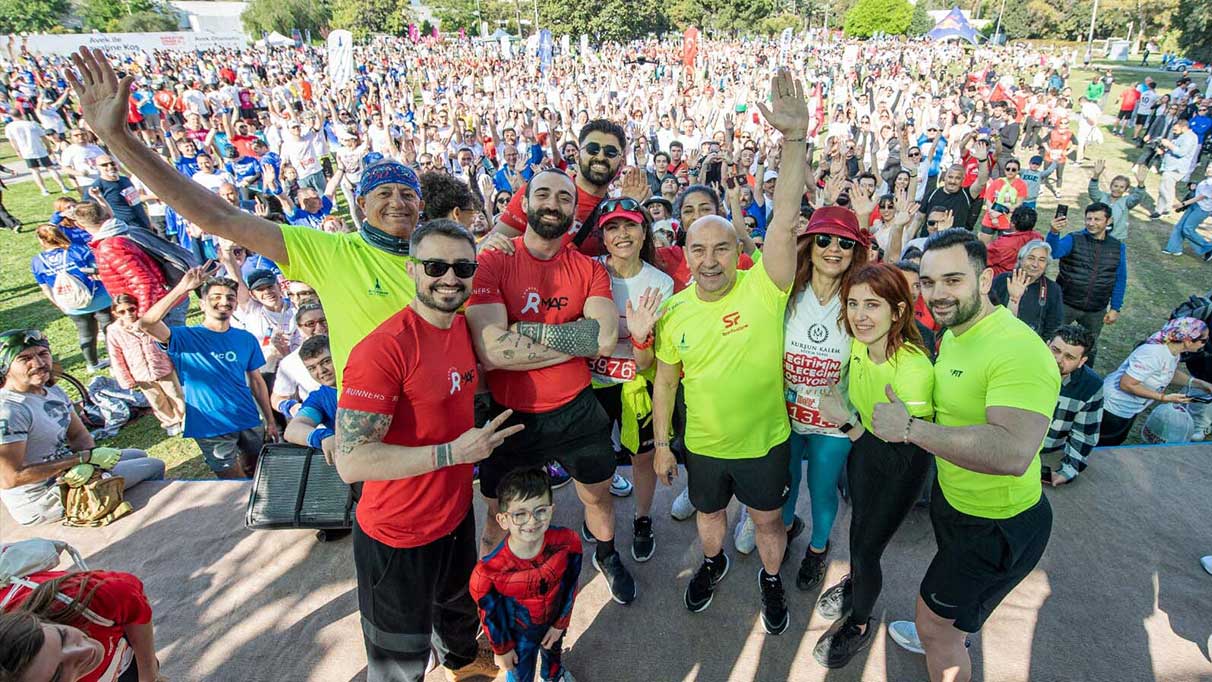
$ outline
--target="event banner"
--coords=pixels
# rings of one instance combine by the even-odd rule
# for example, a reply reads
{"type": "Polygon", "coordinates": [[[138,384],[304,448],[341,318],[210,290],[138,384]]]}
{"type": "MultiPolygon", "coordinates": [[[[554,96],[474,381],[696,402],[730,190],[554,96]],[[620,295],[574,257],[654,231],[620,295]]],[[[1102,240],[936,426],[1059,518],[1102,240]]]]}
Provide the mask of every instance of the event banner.
{"type": "Polygon", "coordinates": [[[247,37],[239,32],[180,32],[59,34],[21,36],[7,35],[0,38],[0,45],[6,55],[23,47],[33,54],[50,55],[67,55],[77,51],[82,45],[116,53],[164,50],[187,51],[246,48],[249,44],[247,37]]]}

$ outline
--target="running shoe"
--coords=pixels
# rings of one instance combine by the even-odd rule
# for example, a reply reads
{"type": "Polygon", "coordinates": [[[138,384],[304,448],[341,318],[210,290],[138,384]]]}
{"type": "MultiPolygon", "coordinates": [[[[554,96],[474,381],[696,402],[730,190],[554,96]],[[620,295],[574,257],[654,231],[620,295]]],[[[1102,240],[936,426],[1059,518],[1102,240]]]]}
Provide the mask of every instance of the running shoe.
{"type": "Polygon", "coordinates": [[[655,548],[655,538],[652,526],[652,519],[646,515],[633,519],[633,542],[631,552],[634,560],[640,563],[648,561],[653,555],[655,548]]]}
{"type": "Polygon", "coordinates": [[[689,498],[688,488],[684,488],[672,504],[671,509],[671,517],[678,521],[684,521],[693,517],[696,512],[689,498]]]}
{"type": "MultiPolygon", "coordinates": [[[[917,632],[915,623],[911,621],[892,621],[888,627],[889,636],[902,648],[915,654],[924,655],[925,651],[917,632]]],[[[966,636],[964,642],[965,648],[971,648],[971,639],[966,636]]]]}
{"type": "Polygon", "coordinates": [[[566,670],[564,670],[559,677],[553,678],[539,678],[544,682],[576,682],[574,676],[566,670]]]}
{"type": "Polygon", "coordinates": [[[849,616],[852,608],[853,592],[852,584],[847,574],[842,581],[824,591],[817,602],[816,611],[824,618],[831,621],[835,621],[849,616]]]}
{"type": "Polygon", "coordinates": [[[165,428],[166,435],[169,437],[173,437],[180,436],[183,432],[183,424],[172,424],[165,428]]]}
{"type": "Polygon", "coordinates": [[[610,494],[616,497],[627,497],[631,495],[634,487],[631,481],[621,475],[616,473],[613,477],[610,488],[610,494]]]}
{"type": "Polygon", "coordinates": [[[548,474],[551,487],[554,490],[562,487],[571,481],[571,477],[558,462],[551,462],[545,467],[548,474]]]}
{"type": "Polygon", "coordinates": [[[599,562],[595,552],[593,556],[592,563],[604,576],[610,589],[612,599],[619,604],[626,605],[635,600],[637,593],[635,582],[623,564],[617,551],[607,557],[603,562],[599,562]]]}
{"type": "Polygon", "coordinates": [[[444,668],[448,682],[461,682],[465,680],[471,680],[487,678],[494,679],[500,671],[495,664],[491,655],[486,656],[482,650],[472,662],[458,669],[444,668]]]}
{"type": "Polygon", "coordinates": [[[789,615],[785,593],[780,576],[767,574],[764,569],[759,569],[759,585],[761,593],[763,626],[768,634],[779,635],[787,630],[789,623],[789,615]]]}
{"type": "Polygon", "coordinates": [[[90,373],[97,373],[102,371],[110,367],[110,363],[109,359],[101,359],[94,365],[88,365],[87,368],[90,373]]]}
{"type": "Polygon", "coordinates": [[[737,523],[734,532],[734,544],[738,552],[747,555],[753,552],[756,546],[756,532],[755,525],[748,513],[747,507],[742,507],[741,516],[737,523]]]}
{"type": "Polygon", "coordinates": [[[859,629],[862,624],[848,618],[834,622],[818,641],[813,650],[813,656],[817,662],[828,668],[835,669],[845,667],[855,655],[870,645],[876,629],[871,619],[867,619],[865,632],[859,629]]]}
{"type": "Polygon", "coordinates": [[[827,559],[829,552],[829,544],[827,543],[825,551],[819,554],[812,551],[811,546],[807,549],[796,576],[796,587],[803,591],[810,591],[818,587],[823,580],[827,564],[827,559]]]}
{"type": "Polygon", "coordinates": [[[584,543],[589,544],[596,544],[597,540],[587,526],[587,522],[583,521],[581,529],[581,535],[584,543]]]}
{"type": "Polygon", "coordinates": [[[692,612],[700,612],[706,609],[712,601],[715,588],[727,574],[730,566],[730,560],[727,554],[721,552],[720,556],[713,558],[705,558],[688,585],[684,597],[684,602],[688,610],[692,612]]]}

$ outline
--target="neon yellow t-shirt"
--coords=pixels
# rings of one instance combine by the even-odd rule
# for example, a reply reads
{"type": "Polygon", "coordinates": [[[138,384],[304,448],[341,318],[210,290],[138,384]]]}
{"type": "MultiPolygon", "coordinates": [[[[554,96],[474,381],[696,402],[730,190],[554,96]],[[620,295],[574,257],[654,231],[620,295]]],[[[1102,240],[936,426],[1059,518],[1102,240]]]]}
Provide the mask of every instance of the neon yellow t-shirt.
{"type": "Polygon", "coordinates": [[[285,278],[304,282],[312,286],[320,297],[328,323],[330,345],[338,389],[341,385],[344,367],[354,346],[387,319],[408,305],[415,296],[415,284],[404,268],[409,257],[390,254],[368,245],[358,233],[328,233],[310,227],[282,225],[289,263],[279,265],[285,278]]]}
{"type": "Polygon", "coordinates": [[[737,280],[729,294],[717,301],[706,302],[699,299],[694,285],[672,296],[657,327],[655,353],[665,364],[681,364],[687,413],[686,445],[693,453],[725,459],[758,458],[789,437],[790,427],[784,403],[782,366],[784,314],[790,291],[780,291],[759,261],[751,270],[736,272],[737,280]]]}
{"type": "MultiPolygon", "coordinates": [[[[943,337],[934,370],[934,402],[937,423],[946,426],[968,426],[986,423],[985,408],[994,406],[1016,408],[1052,417],[1060,391],[1059,371],[1050,351],[1037,334],[1005,308],[999,308],[958,337],[948,330],[943,337]]],[[[1038,450],[1025,473],[1017,477],[973,472],[936,457],[939,483],[948,502],[959,511],[974,516],[995,519],[1010,518],[1035,505],[1042,495],[1038,450]]]]}
{"type": "Polygon", "coordinates": [[[851,404],[859,414],[864,427],[870,431],[873,408],[876,404],[889,402],[884,387],[889,384],[913,417],[932,419],[934,415],[933,399],[934,379],[934,370],[927,354],[904,343],[890,359],[878,364],[870,360],[867,345],[852,338],[849,362],[849,380],[847,394],[851,404]]]}

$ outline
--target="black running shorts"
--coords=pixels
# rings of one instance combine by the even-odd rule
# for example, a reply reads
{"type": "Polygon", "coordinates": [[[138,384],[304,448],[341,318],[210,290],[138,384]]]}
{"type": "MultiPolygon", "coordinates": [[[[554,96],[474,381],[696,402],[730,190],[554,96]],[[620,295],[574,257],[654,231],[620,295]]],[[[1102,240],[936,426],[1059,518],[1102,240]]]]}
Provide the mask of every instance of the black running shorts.
{"type": "Polygon", "coordinates": [[[688,452],[685,463],[688,479],[689,498],[695,509],[704,513],[712,513],[725,509],[733,497],[746,506],[759,511],[770,511],[781,509],[787,499],[790,482],[790,447],[789,439],[775,446],[765,455],[756,458],[736,459],[725,459],[688,452]]]}
{"type": "Polygon", "coordinates": [[[1052,510],[1045,496],[1034,506],[1009,519],[990,519],[963,514],[948,503],[936,480],[931,501],[931,518],[938,549],[921,583],[920,596],[930,609],[941,618],[954,620],[956,628],[969,633],[976,633],[1000,603],[1037,565],[1048,543],[1052,525],[1052,510]]]}
{"type": "MultiPolygon", "coordinates": [[[[486,459],[480,463],[479,478],[481,493],[487,498],[495,498],[497,485],[505,474],[518,468],[542,466],[552,461],[558,461],[576,482],[591,485],[611,479],[615,471],[615,455],[611,443],[612,424],[590,387],[586,387],[569,402],[554,410],[542,413],[524,413],[516,410],[503,426],[522,424],[526,427],[520,432],[509,437],[486,459]]],[[[493,416],[501,413],[505,408],[494,401],[491,410],[493,416]]]]}

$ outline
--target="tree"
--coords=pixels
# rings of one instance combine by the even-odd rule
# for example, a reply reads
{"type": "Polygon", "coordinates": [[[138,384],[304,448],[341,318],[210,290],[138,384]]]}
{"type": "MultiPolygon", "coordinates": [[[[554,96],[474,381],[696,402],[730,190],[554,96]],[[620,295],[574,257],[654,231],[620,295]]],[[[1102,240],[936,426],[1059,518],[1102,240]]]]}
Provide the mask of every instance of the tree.
{"type": "Polygon", "coordinates": [[[914,9],[907,0],[859,0],[851,10],[846,13],[843,25],[845,35],[853,37],[867,38],[878,32],[895,35],[905,33],[909,27],[914,9]]]}
{"type": "Polygon", "coordinates": [[[1176,27],[1179,31],[1178,44],[1188,58],[1205,62],[1212,61],[1212,8],[1206,0],[1179,0],[1175,18],[1176,27]]]}
{"type": "Polygon", "coordinates": [[[908,35],[916,37],[921,36],[933,29],[935,23],[927,12],[928,9],[926,0],[918,0],[914,6],[908,29],[907,28],[908,35]]]}
{"type": "Polygon", "coordinates": [[[793,32],[798,32],[803,28],[804,22],[803,18],[790,13],[784,13],[768,17],[761,22],[760,27],[761,32],[766,35],[780,35],[785,29],[790,28],[793,32]]]}
{"type": "Polygon", "coordinates": [[[44,32],[59,24],[61,16],[68,13],[70,9],[69,0],[0,0],[0,34],[10,34],[22,32],[44,32]]]}
{"type": "Polygon", "coordinates": [[[253,36],[260,36],[262,32],[278,32],[289,36],[294,29],[319,35],[321,30],[329,25],[331,17],[331,8],[326,0],[251,0],[241,16],[241,20],[246,31],[253,36]]]}
{"type": "Polygon", "coordinates": [[[669,20],[663,10],[663,0],[602,0],[594,4],[561,0],[545,0],[539,4],[540,26],[551,30],[554,35],[573,35],[586,34],[597,40],[625,41],[650,33],[661,33],[669,29],[669,20]]]}
{"type": "Polygon", "coordinates": [[[515,4],[497,0],[432,0],[429,4],[440,23],[442,32],[453,32],[463,28],[470,35],[479,35],[479,21],[487,22],[490,35],[503,22],[516,31],[515,4]]]}
{"type": "Polygon", "coordinates": [[[123,17],[116,22],[115,30],[119,32],[158,32],[177,31],[180,27],[178,17],[158,11],[138,11],[123,17]]]}
{"type": "Polygon", "coordinates": [[[85,28],[105,32],[131,31],[135,32],[152,31],[173,31],[179,28],[178,20],[173,12],[158,0],[84,0],[81,10],[85,28]]]}
{"type": "Polygon", "coordinates": [[[363,40],[373,33],[385,33],[393,35],[402,35],[413,20],[413,13],[407,0],[342,0],[333,10],[331,26],[335,28],[349,30],[357,40],[363,40]]]}

